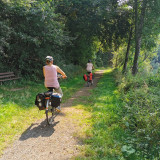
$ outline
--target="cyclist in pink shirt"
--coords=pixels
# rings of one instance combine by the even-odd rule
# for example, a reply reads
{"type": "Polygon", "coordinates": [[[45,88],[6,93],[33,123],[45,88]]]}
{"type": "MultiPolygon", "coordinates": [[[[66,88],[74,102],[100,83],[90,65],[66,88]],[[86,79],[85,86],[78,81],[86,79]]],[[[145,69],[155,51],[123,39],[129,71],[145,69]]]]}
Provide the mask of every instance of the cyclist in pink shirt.
{"type": "MultiPolygon", "coordinates": [[[[43,66],[43,74],[45,78],[45,82],[44,80],[45,87],[49,89],[49,91],[53,91],[54,88],[54,91],[58,93],[62,96],[63,96],[63,93],[58,81],[57,74],[57,72],[61,74],[63,79],[68,77],[66,75],[58,66],[54,65],[53,64],[53,57],[51,56],[47,56],[46,59],[46,64],[47,65],[43,66]]],[[[57,110],[61,111],[60,110],[60,106],[56,108],[58,109],[57,110]]]]}

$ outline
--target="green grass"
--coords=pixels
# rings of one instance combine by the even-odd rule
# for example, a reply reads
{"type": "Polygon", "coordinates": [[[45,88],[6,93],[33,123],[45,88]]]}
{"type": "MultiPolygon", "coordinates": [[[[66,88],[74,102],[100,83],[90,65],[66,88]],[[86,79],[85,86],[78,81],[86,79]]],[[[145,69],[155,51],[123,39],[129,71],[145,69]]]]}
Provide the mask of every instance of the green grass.
{"type": "MultiPolygon", "coordinates": [[[[74,107],[78,109],[82,109],[81,114],[77,114],[76,119],[79,119],[79,125],[82,131],[81,131],[75,135],[83,144],[81,148],[81,154],[74,159],[79,160],[159,160],[159,146],[156,144],[159,144],[159,139],[158,135],[159,131],[159,118],[158,120],[159,110],[153,109],[159,106],[158,99],[159,92],[158,87],[159,87],[159,83],[156,84],[156,89],[154,88],[155,93],[151,91],[151,87],[142,86],[142,88],[134,89],[127,93],[120,92],[119,86],[116,86],[115,76],[116,72],[108,68],[100,80],[97,87],[92,90],[91,96],[87,97],[81,97],[80,100],[75,101],[74,107]],[[146,88],[148,92],[144,92],[146,88]],[[124,99],[124,94],[127,99],[124,99]],[[128,102],[127,106],[125,100],[128,102]],[[137,102],[140,102],[140,106],[137,102]],[[134,98],[131,100],[132,96],[134,98]],[[131,103],[133,105],[128,105],[131,103]],[[152,141],[152,139],[157,141],[152,141]],[[145,145],[148,143],[150,145],[145,145]],[[151,114],[155,112],[155,114],[151,114]]],[[[159,82],[158,78],[154,77],[149,82],[147,86],[152,82],[155,85],[154,81],[159,82]]]]}
{"type": "MultiPolygon", "coordinates": [[[[44,82],[42,81],[34,82],[22,80],[18,81],[15,82],[17,83],[9,82],[5,82],[0,88],[0,155],[1,155],[5,147],[6,147],[16,139],[18,135],[22,134],[32,123],[39,119],[45,118],[45,116],[44,111],[39,111],[37,107],[34,105],[35,101],[35,98],[37,94],[38,93],[46,91],[46,89],[44,86],[44,82]],[[18,90],[14,91],[12,90],[17,88],[23,88],[22,90],[18,90]]],[[[72,78],[73,79],[61,80],[60,82],[64,95],[62,104],[64,102],[76,92],[79,88],[83,86],[84,82],[82,75],[72,78]]]]}
{"type": "Polygon", "coordinates": [[[81,113],[78,117],[78,114],[76,118],[80,119],[78,124],[81,125],[82,130],[79,134],[75,135],[82,141],[84,145],[81,149],[82,150],[81,155],[75,158],[77,160],[83,160],[87,159],[98,160],[121,160],[125,159],[121,149],[122,149],[123,145],[123,139],[126,138],[126,134],[124,130],[124,126],[121,124],[122,114],[121,116],[122,111],[121,107],[122,103],[120,99],[120,96],[117,90],[114,79],[114,72],[110,69],[105,71],[103,76],[100,80],[98,84],[97,88],[93,89],[91,96],[87,97],[81,97],[81,101],[74,102],[77,109],[82,109],[83,117],[81,113]],[[83,124],[80,122],[83,121],[83,124]]]}

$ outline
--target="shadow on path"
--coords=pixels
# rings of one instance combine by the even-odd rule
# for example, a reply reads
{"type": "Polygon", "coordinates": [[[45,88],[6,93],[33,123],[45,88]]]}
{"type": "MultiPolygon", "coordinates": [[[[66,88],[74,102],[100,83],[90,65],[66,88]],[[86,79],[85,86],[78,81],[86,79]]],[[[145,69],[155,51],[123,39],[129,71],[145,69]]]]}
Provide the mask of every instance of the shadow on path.
{"type": "Polygon", "coordinates": [[[44,122],[43,120],[40,124],[38,123],[32,123],[30,127],[25,131],[24,131],[19,139],[19,140],[23,141],[28,139],[31,138],[38,138],[39,136],[43,137],[47,137],[51,136],[54,132],[55,131],[54,128],[59,122],[59,121],[54,123],[51,125],[47,125],[47,123],[45,119],[44,122]]]}

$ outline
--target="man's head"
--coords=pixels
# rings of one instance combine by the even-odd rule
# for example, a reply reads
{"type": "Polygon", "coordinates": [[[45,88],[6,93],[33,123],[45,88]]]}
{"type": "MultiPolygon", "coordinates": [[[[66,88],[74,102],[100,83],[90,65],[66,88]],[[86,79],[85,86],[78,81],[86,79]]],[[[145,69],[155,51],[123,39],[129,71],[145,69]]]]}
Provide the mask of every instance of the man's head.
{"type": "Polygon", "coordinates": [[[48,56],[44,59],[46,59],[46,63],[49,64],[52,62],[53,62],[53,57],[52,56],[48,56]]]}

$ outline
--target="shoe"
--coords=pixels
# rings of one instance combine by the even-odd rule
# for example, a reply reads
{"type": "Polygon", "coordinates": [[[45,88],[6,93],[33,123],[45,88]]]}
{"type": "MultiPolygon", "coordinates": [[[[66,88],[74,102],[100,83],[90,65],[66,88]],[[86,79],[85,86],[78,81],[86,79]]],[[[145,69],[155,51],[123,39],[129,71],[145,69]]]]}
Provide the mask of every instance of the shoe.
{"type": "Polygon", "coordinates": [[[59,105],[57,108],[56,106],[56,111],[59,112],[61,112],[61,109],[59,105]]]}

